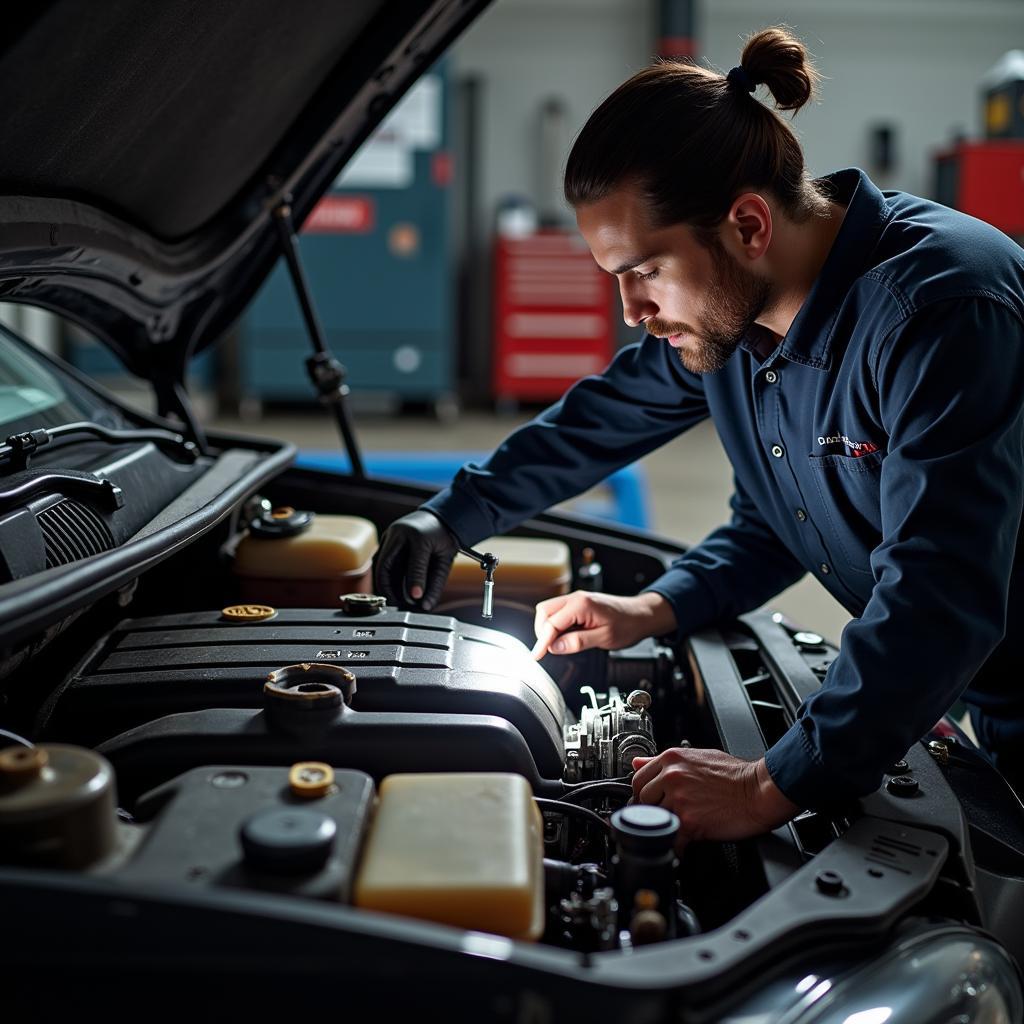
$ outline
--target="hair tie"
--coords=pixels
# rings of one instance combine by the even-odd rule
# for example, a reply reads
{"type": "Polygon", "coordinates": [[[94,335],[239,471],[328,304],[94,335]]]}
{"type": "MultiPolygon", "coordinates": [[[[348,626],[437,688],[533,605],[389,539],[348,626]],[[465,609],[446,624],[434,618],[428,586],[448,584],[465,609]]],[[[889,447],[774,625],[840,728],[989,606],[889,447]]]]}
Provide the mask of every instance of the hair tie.
{"type": "Polygon", "coordinates": [[[726,77],[728,83],[733,86],[737,86],[749,93],[754,93],[756,86],[746,69],[739,65],[731,69],[726,77]]]}

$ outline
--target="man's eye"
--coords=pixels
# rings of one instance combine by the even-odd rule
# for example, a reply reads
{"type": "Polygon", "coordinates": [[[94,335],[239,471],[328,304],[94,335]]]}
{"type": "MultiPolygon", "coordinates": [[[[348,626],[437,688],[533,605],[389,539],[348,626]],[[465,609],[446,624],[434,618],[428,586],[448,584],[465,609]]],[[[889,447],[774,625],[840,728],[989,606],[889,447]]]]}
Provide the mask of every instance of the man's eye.
{"type": "Polygon", "coordinates": [[[644,273],[636,272],[637,279],[647,281],[645,280],[650,280],[656,277],[658,273],[657,268],[648,273],[644,273]]]}

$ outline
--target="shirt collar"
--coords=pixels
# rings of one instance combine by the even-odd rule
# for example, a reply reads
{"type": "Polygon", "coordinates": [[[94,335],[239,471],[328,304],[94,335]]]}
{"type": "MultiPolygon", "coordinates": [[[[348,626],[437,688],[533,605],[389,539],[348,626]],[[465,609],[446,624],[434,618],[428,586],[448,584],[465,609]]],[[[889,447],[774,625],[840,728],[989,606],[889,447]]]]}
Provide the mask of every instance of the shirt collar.
{"type": "Polygon", "coordinates": [[[832,331],[841,306],[854,281],[867,269],[883,227],[891,215],[884,196],[863,171],[853,168],[838,171],[823,178],[831,199],[847,207],[845,217],[818,277],[779,347],[779,354],[787,359],[824,370],[830,365],[832,331]]]}

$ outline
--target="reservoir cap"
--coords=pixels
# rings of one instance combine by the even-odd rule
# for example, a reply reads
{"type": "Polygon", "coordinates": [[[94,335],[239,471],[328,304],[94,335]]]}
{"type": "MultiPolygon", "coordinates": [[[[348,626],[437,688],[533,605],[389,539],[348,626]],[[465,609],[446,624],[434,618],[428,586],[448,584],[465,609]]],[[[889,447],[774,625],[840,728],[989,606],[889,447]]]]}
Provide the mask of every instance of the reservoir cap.
{"type": "Polygon", "coordinates": [[[239,836],[247,864],[252,867],[277,873],[306,873],[318,870],[325,864],[333,849],[337,832],[336,821],[324,814],[307,808],[277,807],[257,812],[245,821],[241,827],[239,836]]]}
{"type": "Polygon", "coordinates": [[[618,810],[611,817],[611,824],[616,841],[623,849],[643,855],[655,856],[672,848],[680,823],[678,817],[666,808],[654,805],[636,804],[618,810]]]}

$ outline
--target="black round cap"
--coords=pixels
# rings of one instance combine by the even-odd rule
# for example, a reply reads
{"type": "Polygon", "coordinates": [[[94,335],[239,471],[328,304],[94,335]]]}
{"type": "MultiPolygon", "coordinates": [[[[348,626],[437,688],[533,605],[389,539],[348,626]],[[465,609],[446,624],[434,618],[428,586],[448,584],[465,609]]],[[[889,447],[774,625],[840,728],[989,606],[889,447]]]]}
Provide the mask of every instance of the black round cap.
{"type": "Polygon", "coordinates": [[[912,796],[916,795],[919,789],[919,783],[917,779],[910,775],[897,775],[889,778],[886,784],[886,789],[891,793],[898,796],[912,796]]]}
{"type": "Polygon", "coordinates": [[[279,873],[306,873],[318,870],[324,865],[333,849],[338,826],[332,817],[308,808],[276,807],[257,812],[242,824],[239,835],[247,864],[252,867],[279,873]]]}
{"type": "Polygon", "coordinates": [[[620,846],[627,850],[645,855],[657,855],[672,848],[680,823],[679,818],[666,808],[654,805],[634,804],[616,811],[611,817],[612,832],[620,846]]]}

